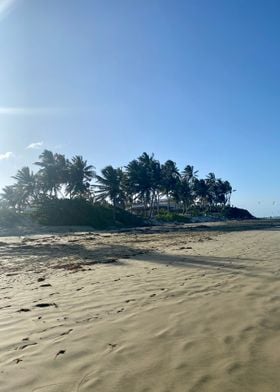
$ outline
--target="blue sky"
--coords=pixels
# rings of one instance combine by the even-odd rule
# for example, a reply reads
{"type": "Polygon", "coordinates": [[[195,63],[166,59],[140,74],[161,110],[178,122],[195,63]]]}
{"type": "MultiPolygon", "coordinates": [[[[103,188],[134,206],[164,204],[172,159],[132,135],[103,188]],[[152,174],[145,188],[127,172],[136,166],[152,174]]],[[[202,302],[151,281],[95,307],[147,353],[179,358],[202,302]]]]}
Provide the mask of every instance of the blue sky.
{"type": "Polygon", "coordinates": [[[280,115],[280,3],[275,0],[116,0],[0,0],[0,187],[11,182],[10,178],[19,167],[32,164],[44,147],[70,155],[81,154],[99,170],[108,164],[122,166],[145,151],[153,153],[159,160],[174,159],[181,169],[186,164],[195,165],[201,177],[213,170],[218,177],[229,180],[236,191],[233,198],[233,204],[249,209],[259,216],[280,215],[279,133],[280,115]]]}

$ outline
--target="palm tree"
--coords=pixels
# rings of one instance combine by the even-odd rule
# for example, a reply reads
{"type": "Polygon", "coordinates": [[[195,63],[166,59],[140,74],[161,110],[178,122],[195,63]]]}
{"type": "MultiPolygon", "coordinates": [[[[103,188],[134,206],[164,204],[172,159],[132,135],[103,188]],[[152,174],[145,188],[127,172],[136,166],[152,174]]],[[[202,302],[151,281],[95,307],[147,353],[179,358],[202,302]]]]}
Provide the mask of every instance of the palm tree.
{"type": "Polygon", "coordinates": [[[150,198],[150,179],[147,172],[145,165],[137,159],[133,159],[126,167],[127,183],[127,189],[133,202],[135,201],[144,203],[144,208],[146,212],[146,206],[150,198]]]}
{"type": "Polygon", "coordinates": [[[37,195],[36,177],[30,169],[29,167],[23,167],[22,169],[18,170],[17,174],[15,176],[11,177],[17,181],[15,185],[14,184],[14,189],[15,191],[15,188],[17,193],[21,193],[21,196],[22,204],[26,205],[30,205],[31,201],[35,199],[36,199],[37,195]]]}
{"type": "Polygon", "coordinates": [[[195,198],[197,199],[202,207],[205,208],[208,202],[209,198],[209,187],[205,179],[196,179],[194,182],[194,186],[193,186],[195,198]]]}
{"type": "Polygon", "coordinates": [[[215,183],[216,181],[216,177],[214,173],[212,172],[210,172],[206,177],[206,181],[209,183],[215,183]]]}
{"type": "Polygon", "coordinates": [[[208,188],[208,194],[207,196],[208,202],[210,205],[215,204],[217,204],[218,188],[218,181],[216,178],[215,174],[212,172],[211,172],[206,176],[205,183],[207,184],[208,188]]]}
{"type": "Polygon", "coordinates": [[[90,193],[90,184],[95,175],[94,167],[87,164],[87,160],[84,160],[82,156],[74,156],[70,162],[68,162],[68,172],[66,189],[66,193],[72,198],[76,196],[81,197],[88,197],[90,193]]]}
{"type": "Polygon", "coordinates": [[[193,183],[197,178],[198,172],[198,170],[194,170],[194,166],[188,165],[183,169],[181,176],[182,174],[182,178],[189,182],[189,183],[193,183]]]}
{"type": "Polygon", "coordinates": [[[1,194],[1,201],[6,205],[9,207],[20,210],[22,209],[22,195],[19,189],[19,188],[14,185],[10,185],[4,187],[1,194]]]}
{"type": "Polygon", "coordinates": [[[124,174],[121,168],[114,168],[110,165],[103,168],[101,172],[102,176],[96,175],[96,179],[98,183],[96,186],[98,189],[96,192],[97,195],[96,198],[97,201],[104,201],[108,200],[112,203],[113,207],[113,214],[114,222],[116,219],[116,207],[124,207],[125,203],[125,197],[124,184],[123,182],[124,178],[124,174]]]}
{"type": "Polygon", "coordinates": [[[168,203],[168,212],[170,209],[170,196],[172,192],[174,193],[176,189],[176,187],[180,178],[179,170],[178,169],[175,162],[171,160],[168,160],[162,165],[161,170],[161,182],[163,193],[166,195],[168,203]]]}
{"type": "Polygon", "coordinates": [[[60,190],[62,185],[66,180],[67,165],[67,161],[63,155],[59,154],[55,154],[51,151],[45,149],[39,157],[40,161],[34,163],[41,168],[38,173],[38,179],[45,194],[49,194],[50,197],[57,197],[57,194],[60,190]]]}
{"type": "Polygon", "coordinates": [[[231,184],[230,185],[229,181],[223,181],[220,179],[219,178],[216,182],[216,186],[215,191],[216,189],[215,195],[216,203],[221,205],[224,206],[227,204],[230,204],[230,200],[232,192],[233,192],[231,184]]]}
{"type": "Polygon", "coordinates": [[[208,200],[209,204],[221,205],[224,206],[229,203],[230,203],[230,199],[232,192],[232,188],[229,182],[227,181],[223,181],[223,180],[219,178],[217,179],[214,173],[209,173],[206,178],[206,182],[208,186],[208,200]]]}
{"type": "Polygon", "coordinates": [[[144,204],[144,214],[147,215],[149,206],[150,213],[149,215],[151,216],[158,195],[160,190],[161,182],[161,165],[156,159],[155,161],[153,153],[150,157],[145,151],[141,156],[134,160],[129,163],[126,168],[127,180],[127,185],[130,192],[133,196],[133,200],[137,200],[144,204]]]}
{"type": "Polygon", "coordinates": [[[188,181],[184,179],[180,179],[177,183],[175,189],[172,193],[174,198],[178,204],[181,203],[183,204],[183,213],[186,213],[189,207],[193,204],[194,198],[193,191],[188,181]]]}
{"type": "Polygon", "coordinates": [[[236,190],[233,189],[229,181],[227,181],[227,180],[223,182],[223,189],[225,196],[225,204],[226,204],[230,205],[232,193],[236,191],[236,190]]]}
{"type": "Polygon", "coordinates": [[[150,162],[150,166],[149,170],[150,180],[151,198],[150,205],[150,213],[149,215],[150,219],[153,214],[155,206],[157,205],[157,210],[159,210],[159,205],[160,193],[162,185],[162,170],[161,165],[159,161],[153,158],[150,162]]]}

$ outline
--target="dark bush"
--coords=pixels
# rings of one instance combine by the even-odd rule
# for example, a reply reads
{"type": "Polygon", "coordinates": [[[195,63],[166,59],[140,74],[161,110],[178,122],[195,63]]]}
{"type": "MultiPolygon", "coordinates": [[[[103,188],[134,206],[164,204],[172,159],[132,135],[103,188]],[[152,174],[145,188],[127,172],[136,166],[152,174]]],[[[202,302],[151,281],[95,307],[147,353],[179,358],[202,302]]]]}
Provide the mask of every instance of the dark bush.
{"type": "Polygon", "coordinates": [[[69,226],[73,225],[78,226],[90,226],[97,229],[104,229],[116,226],[117,227],[128,227],[137,226],[142,224],[142,220],[138,217],[126,211],[119,209],[116,210],[116,220],[114,221],[113,207],[107,205],[93,204],[83,199],[55,199],[51,200],[47,200],[40,203],[32,214],[33,219],[39,223],[44,225],[59,226],[69,226]]]}
{"type": "Polygon", "coordinates": [[[5,208],[0,208],[0,227],[14,227],[23,224],[24,219],[23,215],[22,215],[18,213],[13,209],[5,208]]]}
{"type": "Polygon", "coordinates": [[[241,220],[252,219],[256,219],[248,210],[240,208],[234,207],[226,207],[223,211],[223,216],[227,219],[234,219],[241,220]]]}

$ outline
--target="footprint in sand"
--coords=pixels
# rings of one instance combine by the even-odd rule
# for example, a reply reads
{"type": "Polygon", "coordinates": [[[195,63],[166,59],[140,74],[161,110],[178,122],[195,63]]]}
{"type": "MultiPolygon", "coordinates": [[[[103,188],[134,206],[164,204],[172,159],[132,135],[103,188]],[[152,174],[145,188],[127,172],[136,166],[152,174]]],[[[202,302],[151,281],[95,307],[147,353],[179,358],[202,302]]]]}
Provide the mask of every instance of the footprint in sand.
{"type": "Polygon", "coordinates": [[[109,347],[112,352],[117,346],[117,344],[108,344],[109,347]]]}
{"type": "Polygon", "coordinates": [[[66,353],[66,350],[61,350],[56,354],[55,358],[55,360],[58,356],[63,355],[66,353]]]}
{"type": "Polygon", "coordinates": [[[60,336],[62,336],[69,335],[73,330],[74,329],[69,329],[69,330],[60,334],[60,336]]]}
{"type": "Polygon", "coordinates": [[[13,305],[8,305],[1,307],[0,310],[8,308],[9,308],[13,305]]]}
{"type": "Polygon", "coordinates": [[[37,345],[39,343],[33,342],[35,343],[28,343],[18,347],[17,350],[23,350],[29,347],[37,345]]]}
{"type": "Polygon", "coordinates": [[[18,312],[20,313],[21,312],[28,312],[32,310],[27,308],[26,308],[22,308],[17,311],[18,312]]]}
{"type": "Polygon", "coordinates": [[[36,304],[35,307],[44,308],[53,306],[57,308],[59,306],[55,303],[38,303],[40,304],[36,304]]]}

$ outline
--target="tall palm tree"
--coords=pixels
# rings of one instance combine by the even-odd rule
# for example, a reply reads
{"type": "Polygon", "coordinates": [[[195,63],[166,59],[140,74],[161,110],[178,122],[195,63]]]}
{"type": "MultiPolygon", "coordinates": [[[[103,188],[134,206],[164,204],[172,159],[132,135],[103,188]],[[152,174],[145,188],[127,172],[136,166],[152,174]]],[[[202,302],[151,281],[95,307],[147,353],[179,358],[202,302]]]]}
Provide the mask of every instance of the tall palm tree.
{"type": "Polygon", "coordinates": [[[206,182],[208,186],[208,200],[209,204],[221,205],[224,206],[229,203],[230,203],[230,197],[232,193],[232,188],[229,182],[227,181],[223,181],[223,180],[219,178],[217,179],[214,173],[209,173],[206,178],[206,182]]]}
{"type": "Polygon", "coordinates": [[[109,200],[113,206],[113,215],[115,221],[116,219],[116,207],[124,207],[125,203],[125,197],[124,184],[123,182],[124,178],[124,174],[121,168],[114,168],[110,165],[102,169],[101,172],[102,176],[96,175],[97,185],[95,186],[99,189],[96,192],[96,201],[105,201],[109,200]]]}
{"type": "Polygon", "coordinates": [[[157,194],[159,193],[161,182],[161,167],[159,162],[155,159],[153,154],[149,156],[145,151],[141,156],[136,159],[132,161],[126,166],[126,170],[128,187],[134,195],[134,200],[140,201],[144,206],[144,212],[145,216],[147,215],[149,206],[149,215],[152,214],[156,199],[157,194]]]}
{"type": "Polygon", "coordinates": [[[232,192],[233,192],[231,184],[230,185],[229,181],[224,181],[220,179],[219,178],[216,182],[215,195],[216,203],[221,205],[224,206],[227,204],[230,204],[230,200],[232,192]]]}
{"type": "Polygon", "coordinates": [[[22,200],[22,195],[20,189],[14,185],[10,185],[4,187],[1,194],[1,201],[4,202],[4,205],[16,209],[20,211],[22,208],[23,203],[22,200]]]}
{"type": "Polygon", "coordinates": [[[229,181],[227,181],[227,180],[223,182],[223,189],[225,196],[225,204],[226,204],[230,205],[231,201],[231,199],[232,193],[236,191],[236,190],[233,189],[229,181]]]}
{"type": "Polygon", "coordinates": [[[63,155],[59,154],[55,154],[49,150],[44,150],[39,157],[40,161],[34,163],[41,168],[38,173],[38,180],[40,183],[45,194],[53,197],[57,197],[58,191],[60,191],[62,185],[66,180],[67,165],[67,161],[63,155]]]}
{"type": "Polygon", "coordinates": [[[214,173],[212,172],[211,172],[206,176],[205,183],[207,184],[208,188],[208,193],[207,197],[209,205],[217,204],[217,198],[219,189],[218,188],[218,181],[214,173]]]}
{"type": "Polygon", "coordinates": [[[201,207],[205,208],[207,206],[209,198],[209,188],[207,183],[205,179],[196,179],[194,182],[194,193],[195,197],[199,202],[201,206],[201,207]]]}
{"type": "Polygon", "coordinates": [[[127,189],[131,196],[129,197],[134,201],[144,202],[144,207],[146,210],[146,204],[148,203],[150,196],[150,181],[145,166],[138,159],[134,159],[126,165],[127,185],[127,189]]]}
{"type": "Polygon", "coordinates": [[[184,179],[181,178],[177,183],[175,189],[172,193],[173,196],[177,203],[180,204],[180,202],[183,206],[183,213],[186,213],[189,207],[193,204],[194,198],[193,190],[192,189],[188,181],[184,179]]]}
{"type": "Polygon", "coordinates": [[[176,191],[176,188],[180,178],[180,174],[176,164],[175,162],[171,160],[167,160],[161,167],[161,182],[163,193],[166,195],[168,203],[168,212],[170,209],[170,195],[176,191]]]}
{"type": "Polygon", "coordinates": [[[76,197],[88,197],[90,193],[90,188],[91,184],[90,184],[95,175],[94,167],[87,164],[87,160],[84,160],[82,156],[77,155],[72,158],[71,162],[68,162],[68,176],[66,188],[66,192],[71,198],[76,197]]]}
{"type": "Polygon", "coordinates": [[[31,201],[35,199],[36,199],[37,195],[36,182],[36,177],[29,167],[23,167],[22,169],[18,170],[18,171],[15,176],[11,177],[17,181],[15,185],[14,186],[14,190],[16,189],[18,193],[21,193],[21,197],[22,203],[26,205],[30,205],[31,201]]]}

